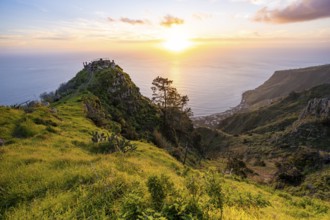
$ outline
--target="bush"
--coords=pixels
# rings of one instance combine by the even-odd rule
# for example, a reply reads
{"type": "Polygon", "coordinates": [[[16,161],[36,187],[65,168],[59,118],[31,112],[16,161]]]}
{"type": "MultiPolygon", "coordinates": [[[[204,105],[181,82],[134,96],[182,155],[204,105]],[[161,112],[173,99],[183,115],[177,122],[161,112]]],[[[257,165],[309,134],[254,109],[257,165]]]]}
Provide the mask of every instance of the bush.
{"type": "Polygon", "coordinates": [[[57,127],[58,125],[57,123],[49,119],[36,118],[32,121],[34,121],[34,123],[42,125],[49,126],[57,127]]]}
{"type": "Polygon", "coordinates": [[[189,192],[192,197],[193,201],[198,201],[200,196],[201,196],[202,192],[203,189],[202,184],[199,177],[197,176],[188,176],[186,179],[185,183],[186,187],[187,188],[189,192]]]}
{"type": "Polygon", "coordinates": [[[221,212],[220,218],[221,220],[223,215],[224,197],[222,191],[220,174],[217,173],[213,171],[211,171],[206,174],[205,179],[206,191],[210,198],[210,204],[212,204],[216,209],[220,209],[220,214],[221,212]]]}
{"type": "Polygon", "coordinates": [[[40,131],[39,127],[34,123],[31,120],[27,119],[26,120],[18,124],[14,130],[13,135],[14,136],[18,138],[26,138],[31,137],[39,133],[40,131]]]}
{"type": "Polygon", "coordinates": [[[243,178],[247,178],[248,173],[249,174],[253,174],[253,171],[246,166],[245,162],[239,159],[235,158],[229,158],[227,163],[226,170],[231,170],[234,174],[243,178]]]}
{"type": "Polygon", "coordinates": [[[171,150],[173,147],[171,143],[157,130],[156,129],[153,133],[154,140],[155,144],[159,147],[167,150],[171,150]]]}
{"type": "Polygon", "coordinates": [[[121,215],[120,215],[122,219],[129,220],[144,219],[144,211],[146,208],[146,204],[143,200],[143,195],[140,193],[136,192],[132,192],[126,196],[125,197],[123,201],[123,203],[121,207],[121,215]]]}
{"type": "Polygon", "coordinates": [[[259,158],[257,158],[253,164],[254,166],[258,166],[265,167],[266,165],[264,161],[259,158]]]}
{"type": "Polygon", "coordinates": [[[134,151],[137,149],[136,145],[131,143],[130,141],[124,138],[114,134],[106,136],[104,133],[100,133],[97,131],[91,133],[92,137],[92,142],[98,144],[91,150],[97,153],[107,153],[120,152],[125,153],[129,152],[134,151]]]}
{"type": "Polygon", "coordinates": [[[271,205],[271,204],[268,200],[264,198],[265,197],[261,194],[254,195],[249,192],[245,192],[241,193],[237,192],[228,197],[226,203],[229,206],[235,206],[239,208],[245,209],[254,208],[263,208],[271,205]]]}
{"type": "Polygon", "coordinates": [[[50,102],[50,103],[55,101],[56,97],[55,93],[53,91],[48,93],[46,92],[45,92],[41,94],[40,95],[40,99],[44,102],[50,102]]]}
{"type": "Polygon", "coordinates": [[[152,202],[154,207],[157,211],[160,211],[162,208],[164,204],[165,199],[169,191],[173,189],[173,183],[170,182],[168,177],[164,176],[166,175],[161,175],[160,177],[156,176],[150,176],[148,179],[147,184],[148,190],[151,195],[152,202]]]}
{"type": "Polygon", "coordinates": [[[199,219],[204,219],[203,216],[203,212],[202,210],[196,201],[191,200],[187,202],[184,200],[179,198],[169,204],[165,205],[164,209],[162,211],[163,215],[167,218],[165,219],[174,220],[199,219]]]}

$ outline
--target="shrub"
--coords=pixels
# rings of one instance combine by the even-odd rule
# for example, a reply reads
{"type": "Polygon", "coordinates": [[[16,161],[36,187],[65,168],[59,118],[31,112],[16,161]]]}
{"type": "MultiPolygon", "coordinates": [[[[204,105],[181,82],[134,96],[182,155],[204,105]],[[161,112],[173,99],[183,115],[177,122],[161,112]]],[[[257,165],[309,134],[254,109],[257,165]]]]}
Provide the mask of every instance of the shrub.
{"type": "Polygon", "coordinates": [[[164,204],[164,201],[169,191],[173,189],[173,183],[170,182],[168,177],[164,175],[159,176],[161,177],[155,176],[153,175],[148,178],[147,184],[148,190],[151,195],[152,202],[155,209],[159,211],[161,210],[164,204]]]}
{"type": "Polygon", "coordinates": [[[53,91],[48,93],[46,92],[45,92],[41,94],[40,95],[40,99],[44,102],[50,102],[50,103],[55,101],[56,97],[55,93],[53,91]]]}
{"type": "Polygon", "coordinates": [[[40,131],[39,127],[34,123],[31,120],[27,119],[26,120],[18,124],[14,130],[13,135],[14,136],[20,138],[26,138],[31,137],[39,133],[40,131]]]}
{"type": "Polygon", "coordinates": [[[57,123],[49,119],[36,118],[32,120],[35,122],[33,123],[47,126],[51,126],[56,127],[59,125],[57,123]]]}
{"type": "Polygon", "coordinates": [[[206,174],[205,179],[206,191],[210,198],[210,204],[212,204],[215,208],[220,209],[220,214],[221,212],[220,219],[222,220],[223,215],[224,197],[222,193],[221,181],[220,174],[213,171],[211,171],[206,174]]]}
{"type": "Polygon", "coordinates": [[[135,144],[133,144],[128,140],[124,138],[114,134],[106,136],[104,133],[100,133],[97,131],[91,133],[92,137],[92,142],[98,144],[93,149],[94,152],[99,153],[112,153],[117,151],[119,152],[126,153],[131,151],[135,151],[137,148],[135,144]]]}
{"type": "Polygon", "coordinates": [[[165,219],[174,220],[199,219],[204,219],[203,216],[203,212],[198,203],[197,202],[192,200],[188,201],[188,202],[182,199],[179,198],[169,204],[165,205],[164,209],[162,211],[163,215],[167,218],[165,219]]]}
{"type": "Polygon", "coordinates": [[[246,178],[248,174],[253,174],[253,171],[246,166],[245,162],[239,159],[235,158],[229,158],[227,163],[226,170],[232,170],[232,171],[234,174],[243,178],[246,178]]]}
{"type": "Polygon", "coordinates": [[[156,129],[153,133],[154,140],[156,145],[161,148],[168,150],[172,149],[173,147],[171,143],[157,130],[156,129]]]}
{"type": "Polygon", "coordinates": [[[200,178],[197,176],[190,176],[186,178],[185,184],[189,192],[193,199],[193,201],[198,201],[199,198],[202,193],[202,183],[200,182],[200,178]]]}
{"type": "Polygon", "coordinates": [[[132,192],[126,196],[125,197],[121,206],[121,215],[120,215],[122,219],[129,220],[144,219],[144,211],[146,208],[146,204],[143,200],[143,195],[140,193],[136,192],[132,192]]]}
{"type": "Polygon", "coordinates": [[[275,176],[276,176],[276,179],[275,179],[277,183],[275,187],[279,189],[285,187],[283,186],[288,185],[297,186],[301,184],[305,177],[303,173],[296,167],[291,163],[286,162],[281,164],[279,163],[276,164],[278,170],[275,176]]]}
{"type": "Polygon", "coordinates": [[[254,166],[258,166],[265,167],[266,165],[264,161],[259,158],[257,158],[253,164],[254,166]]]}

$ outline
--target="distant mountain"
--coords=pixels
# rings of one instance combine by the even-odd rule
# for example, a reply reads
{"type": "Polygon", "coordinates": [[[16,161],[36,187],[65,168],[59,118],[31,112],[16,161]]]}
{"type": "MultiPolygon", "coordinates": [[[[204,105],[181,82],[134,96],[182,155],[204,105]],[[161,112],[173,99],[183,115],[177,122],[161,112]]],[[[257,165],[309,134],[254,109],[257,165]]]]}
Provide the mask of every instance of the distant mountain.
{"type": "Polygon", "coordinates": [[[249,90],[243,93],[241,103],[237,106],[230,110],[223,112],[206,116],[193,118],[195,126],[200,127],[216,128],[219,122],[227,118],[236,113],[260,108],[261,107],[266,106],[286,97],[292,92],[301,92],[322,84],[330,83],[330,64],[324,65],[297,69],[276,71],[271,77],[260,86],[253,90],[249,90]]]}
{"type": "Polygon", "coordinates": [[[256,105],[254,106],[269,104],[275,99],[287,96],[291,91],[299,92],[326,83],[330,83],[330,64],[326,65],[318,66],[297,69],[276,71],[267,81],[260,86],[255,89],[244,92],[242,96],[242,103],[246,104],[250,106],[256,105]]]}

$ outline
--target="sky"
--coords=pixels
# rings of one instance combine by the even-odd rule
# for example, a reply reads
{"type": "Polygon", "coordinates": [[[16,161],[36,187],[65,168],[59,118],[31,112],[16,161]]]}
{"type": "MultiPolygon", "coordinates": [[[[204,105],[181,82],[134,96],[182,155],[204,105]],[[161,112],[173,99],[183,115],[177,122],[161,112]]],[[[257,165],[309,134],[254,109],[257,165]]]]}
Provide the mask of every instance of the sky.
{"type": "Polygon", "coordinates": [[[125,50],[140,50],[155,49],[172,51],[176,52],[195,47],[264,47],[268,46],[297,47],[330,47],[330,0],[96,0],[92,1],[72,0],[58,0],[54,1],[38,0],[0,0],[0,50],[5,53],[16,52],[57,51],[68,51],[125,50]]]}

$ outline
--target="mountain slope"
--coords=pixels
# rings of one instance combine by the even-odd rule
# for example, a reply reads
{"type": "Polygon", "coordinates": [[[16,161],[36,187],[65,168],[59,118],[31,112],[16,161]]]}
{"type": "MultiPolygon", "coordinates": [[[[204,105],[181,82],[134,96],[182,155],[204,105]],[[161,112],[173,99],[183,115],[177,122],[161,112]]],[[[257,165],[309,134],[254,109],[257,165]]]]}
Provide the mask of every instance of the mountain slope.
{"type": "Polygon", "coordinates": [[[0,216],[4,219],[46,219],[50,218],[63,219],[87,218],[100,219],[143,219],[147,218],[160,219],[219,219],[220,212],[214,207],[211,199],[207,193],[207,187],[211,180],[219,175],[224,201],[224,219],[274,219],[327,219],[327,215],[330,205],[326,202],[308,198],[300,198],[281,192],[275,192],[268,188],[241,181],[230,176],[222,176],[214,171],[196,170],[183,166],[165,151],[145,142],[135,142],[137,150],[127,154],[116,153],[110,154],[95,153],[91,149],[97,146],[91,142],[89,132],[95,130],[101,130],[85,117],[84,106],[81,94],[63,99],[51,107],[35,106],[27,112],[0,107],[1,118],[2,132],[6,133],[6,145],[1,147],[0,174],[0,216]],[[148,180],[161,175],[170,183],[171,191],[166,194],[164,208],[160,211],[155,211],[151,194],[148,189],[148,180]],[[22,121],[28,122],[33,126],[25,129],[37,128],[38,132],[25,137],[17,137],[14,131],[16,126],[22,126],[22,121]],[[195,217],[204,210],[209,210],[203,217],[195,217]],[[13,117],[1,117],[9,114],[13,117]]]}
{"type": "Polygon", "coordinates": [[[271,105],[262,108],[257,110],[254,110],[237,114],[234,115],[225,119],[219,123],[218,128],[229,133],[233,134],[237,134],[249,132],[263,133],[268,132],[273,132],[283,130],[297,120],[304,109],[307,105],[310,100],[317,98],[330,97],[330,84],[325,84],[313,88],[309,90],[299,93],[292,93],[281,101],[276,102],[271,105]]]}
{"type": "Polygon", "coordinates": [[[253,90],[250,90],[243,93],[241,103],[237,106],[231,109],[224,112],[206,116],[193,118],[194,126],[200,127],[202,126],[212,128],[216,128],[220,121],[234,114],[239,112],[243,112],[249,109],[257,109],[261,107],[269,105],[277,101],[286,97],[292,92],[301,92],[322,84],[330,83],[330,64],[327,65],[317,66],[299,69],[277,71],[265,82],[260,86],[253,90]]]}
{"type": "Polygon", "coordinates": [[[305,68],[288,70],[277,71],[264,83],[260,86],[253,90],[246,91],[242,96],[242,103],[249,105],[247,106],[258,105],[262,105],[267,104],[273,100],[276,99],[287,96],[291,91],[300,92],[304,90],[309,89],[318,85],[326,83],[330,83],[330,65],[323,65],[321,66],[317,66],[305,68]]]}
{"type": "Polygon", "coordinates": [[[272,181],[275,187],[280,188],[285,188],[290,191],[300,195],[311,195],[326,199],[330,196],[329,180],[330,137],[330,128],[329,124],[330,118],[330,84],[324,84],[300,93],[292,93],[284,99],[267,106],[247,112],[235,114],[225,119],[218,124],[218,129],[228,133],[230,142],[229,146],[223,152],[223,148],[211,145],[209,154],[216,151],[218,155],[234,154],[243,159],[247,166],[258,174],[257,181],[272,181]]]}

